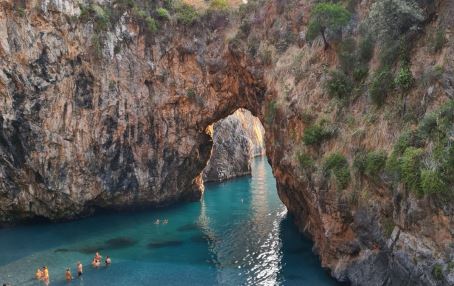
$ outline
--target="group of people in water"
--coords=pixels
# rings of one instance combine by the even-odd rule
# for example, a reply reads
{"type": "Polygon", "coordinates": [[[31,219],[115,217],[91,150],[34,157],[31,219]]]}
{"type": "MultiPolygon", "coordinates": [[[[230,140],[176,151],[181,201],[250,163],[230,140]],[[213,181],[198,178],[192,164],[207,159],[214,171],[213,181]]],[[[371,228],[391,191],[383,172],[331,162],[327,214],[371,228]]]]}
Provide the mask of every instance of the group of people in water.
{"type": "MultiPolygon", "coordinates": [[[[49,283],[49,272],[47,266],[43,266],[42,268],[38,268],[35,274],[35,278],[38,280],[43,281],[47,286],[49,283]]],[[[97,251],[92,261],[92,266],[95,268],[99,268],[101,264],[102,256],[97,251]]],[[[83,266],[82,264],[79,260],[76,265],[77,272],[77,276],[78,278],[82,276],[83,272],[83,266]]],[[[65,278],[67,282],[69,282],[74,279],[73,278],[70,268],[67,268],[65,274],[65,278]]],[[[106,256],[105,263],[106,267],[110,265],[111,263],[111,258],[108,256],[106,256]]]]}

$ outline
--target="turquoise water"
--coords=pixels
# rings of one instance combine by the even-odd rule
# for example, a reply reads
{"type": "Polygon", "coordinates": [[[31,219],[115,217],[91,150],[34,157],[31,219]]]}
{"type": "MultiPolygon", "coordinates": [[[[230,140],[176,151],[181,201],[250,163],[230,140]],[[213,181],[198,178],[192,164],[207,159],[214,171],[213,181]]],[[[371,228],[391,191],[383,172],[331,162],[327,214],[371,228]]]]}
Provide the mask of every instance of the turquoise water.
{"type": "Polygon", "coordinates": [[[337,285],[321,268],[317,257],[311,253],[312,243],[302,237],[287,216],[286,209],[279,200],[276,191],[275,182],[266,158],[257,158],[253,163],[253,176],[231,180],[223,183],[207,185],[204,197],[200,202],[182,204],[171,208],[145,212],[104,214],[73,222],[0,229],[0,282],[15,285],[41,285],[32,279],[37,266],[47,265],[50,273],[50,285],[69,285],[64,280],[64,272],[67,267],[71,268],[74,276],[76,262],[80,260],[84,265],[83,279],[72,280],[71,285],[283,285],[337,285]],[[89,265],[96,249],[102,254],[111,256],[113,265],[94,269],[89,265]]]}

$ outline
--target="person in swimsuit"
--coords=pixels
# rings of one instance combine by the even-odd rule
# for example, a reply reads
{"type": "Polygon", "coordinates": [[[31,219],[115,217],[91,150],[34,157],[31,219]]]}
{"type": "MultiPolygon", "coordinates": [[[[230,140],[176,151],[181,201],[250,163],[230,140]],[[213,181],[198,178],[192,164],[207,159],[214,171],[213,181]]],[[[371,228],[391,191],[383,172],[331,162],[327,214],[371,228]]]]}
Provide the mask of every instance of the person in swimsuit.
{"type": "Polygon", "coordinates": [[[83,266],[80,261],[78,261],[77,266],[77,273],[78,277],[82,276],[83,272],[83,266]]]}
{"type": "Polygon", "coordinates": [[[47,286],[49,283],[49,272],[47,266],[44,266],[43,268],[43,272],[42,279],[45,283],[47,286]]]}
{"type": "Polygon", "coordinates": [[[96,252],[95,257],[96,260],[101,261],[102,260],[102,256],[98,253],[100,252],[96,252]]]}
{"type": "Polygon", "coordinates": [[[42,278],[43,273],[42,273],[41,269],[38,268],[35,274],[35,278],[38,280],[41,280],[42,278]]]}
{"type": "Polygon", "coordinates": [[[66,269],[65,278],[67,282],[70,282],[73,278],[69,268],[66,269]]]}
{"type": "Polygon", "coordinates": [[[111,260],[109,256],[106,256],[106,258],[105,262],[106,266],[109,266],[111,264],[111,260]]]}

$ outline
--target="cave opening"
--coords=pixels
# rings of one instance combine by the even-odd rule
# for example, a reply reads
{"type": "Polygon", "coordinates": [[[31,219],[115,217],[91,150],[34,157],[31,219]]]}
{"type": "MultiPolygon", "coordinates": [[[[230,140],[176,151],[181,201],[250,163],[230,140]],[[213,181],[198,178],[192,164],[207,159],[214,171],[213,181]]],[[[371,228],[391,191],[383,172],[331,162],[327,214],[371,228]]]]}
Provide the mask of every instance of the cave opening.
{"type": "Polygon", "coordinates": [[[253,158],[265,155],[265,131],[261,121],[248,110],[243,108],[239,108],[235,112],[224,118],[210,125],[207,130],[213,141],[210,158],[202,172],[202,177],[204,182],[219,182],[230,179],[247,175],[251,175],[251,162],[253,158]]]}

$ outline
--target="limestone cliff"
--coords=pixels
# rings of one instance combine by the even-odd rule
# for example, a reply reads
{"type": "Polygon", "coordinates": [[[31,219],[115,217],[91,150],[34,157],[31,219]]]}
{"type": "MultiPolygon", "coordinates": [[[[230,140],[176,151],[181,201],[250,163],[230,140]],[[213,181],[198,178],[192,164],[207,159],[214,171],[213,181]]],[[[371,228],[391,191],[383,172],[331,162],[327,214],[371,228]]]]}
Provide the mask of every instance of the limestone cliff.
{"type": "Polygon", "coordinates": [[[228,117],[217,122],[213,126],[213,146],[211,156],[203,172],[203,178],[204,182],[215,181],[221,181],[235,177],[247,175],[251,173],[251,158],[263,155],[265,151],[264,140],[264,132],[263,127],[258,118],[254,117],[248,110],[240,109],[228,117]]]}
{"type": "Polygon", "coordinates": [[[6,224],[41,217],[52,220],[75,218],[101,208],[126,208],[163,205],[182,200],[199,198],[202,194],[202,172],[210,156],[212,145],[208,127],[242,107],[261,119],[265,129],[266,152],[277,181],[279,195],[302,231],[312,237],[323,266],[330,268],[333,277],[357,285],[453,285],[454,233],[453,175],[454,77],[454,40],[452,34],[454,6],[451,1],[397,0],[345,1],[351,17],[342,29],[324,30],[330,45],[325,49],[320,36],[307,41],[309,19],[316,1],[273,0],[253,1],[232,13],[213,5],[207,10],[198,11],[185,4],[169,5],[170,1],[86,1],[68,0],[18,1],[0,1],[0,220],[6,224]],[[170,15],[155,7],[166,6],[170,15]]]}

